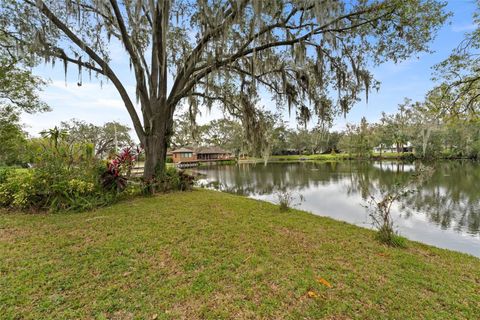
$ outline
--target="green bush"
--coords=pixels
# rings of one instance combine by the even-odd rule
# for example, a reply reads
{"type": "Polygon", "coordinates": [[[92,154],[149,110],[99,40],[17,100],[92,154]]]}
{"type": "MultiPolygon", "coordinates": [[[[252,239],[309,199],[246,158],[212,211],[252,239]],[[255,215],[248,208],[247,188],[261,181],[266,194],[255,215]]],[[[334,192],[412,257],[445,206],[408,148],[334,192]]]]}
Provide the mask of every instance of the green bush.
{"type": "Polygon", "coordinates": [[[138,194],[142,191],[151,190],[166,192],[178,190],[182,191],[189,190],[193,187],[194,178],[182,171],[178,171],[174,168],[167,168],[163,175],[152,182],[141,184],[139,180],[136,185],[131,179],[131,172],[134,165],[141,153],[141,149],[130,147],[124,149],[111,160],[107,162],[101,161],[94,157],[93,147],[89,144],[69,144],[62,138],[65,133],[53,129],[44,134],[50,138],[39,139],[35,141],[34,153],[32,157],[35,167],[31,169],[22,169],[0,168],[0,207],[22,210],[39,211],[82,211],[110,204],[121,197],[138,194]]]}
{"type": "Polygon", "coordinates": [[[8,172],[12,170],[11,168],[7,167],[0,167],[0,184],[4,183],[5,179],[6,180],[8,172]]]}
{"type": "Polygon", "coordinates": [[[144,181],[143,186],[143,194],[151,194],[152,189],[155,191],[163,192],[176,191],[187,191],[193,188],[194,181],[194,177],[184,172],[173,167],[166,167],[164,172],[162,176],[153,181],[144,181]]]}
{"type": "Polygon", "coordinates": [[[31,169],[1,169],[0,174],[0,207],[23,210],[40,211],[82,211],[109,204],[119,198],[119,192],[105,190],[102,186],[99,176],[107,168],[105,163],[94,158],[91,146],[87,144],[79,144],[71,145],[60,139],[52,140],[44,139],[38,141],[37,147],[34,156],[35,167],[31,169]]]}
{"type": "Polygon", "coordinates": [[[163,191],[186,191],[191,190],[193,186],[194,180],[193,176],[187,174],[183,171],[175,169],[177,168],[169,167],[171,168],[166,168],[164,175],[162,179],[160,179],[160,184],[163,188],[163,191]]]}
{"type": "Polygon", "coordinates": [[[470,158],[476,159],[480,159],[480,140],[476,140],[478,141],[473,142],[472,147],[472,149],[469,155],[470,158]]]}
{"type": "Polygon", "coordinates": [[[10,170],[5,173],[1,174],[0,187],[0,206],[15,209],[26,210],[69,211],[86,210],[111,203],[118,197],[114,192],[105,192],[101,187],[94,175],[90,175],[83,170],[84,176],[78,169],[71,172],[57,172],[53,173],[45,170],[45,168],[36,168],[34,169],[22,169],[10,170]]]}
{"type": "Polygon", "coordinates": [[[376,238],[381,242],[387,245],[394,247],[402,248],[406,248],[407,244],[407,242],[406,238],[400,236],[392,230],[391,231],[388,227],[382,226],[378,231],[376,235],[376,238]]]}
{"type": "Polygon", "coordinates": [[[15,170],[9,170],[2,173],[0,188],[0,205],[3,207],[26,208],[35,200],[31,196],[35,189],[33,171],[15,170]]]}

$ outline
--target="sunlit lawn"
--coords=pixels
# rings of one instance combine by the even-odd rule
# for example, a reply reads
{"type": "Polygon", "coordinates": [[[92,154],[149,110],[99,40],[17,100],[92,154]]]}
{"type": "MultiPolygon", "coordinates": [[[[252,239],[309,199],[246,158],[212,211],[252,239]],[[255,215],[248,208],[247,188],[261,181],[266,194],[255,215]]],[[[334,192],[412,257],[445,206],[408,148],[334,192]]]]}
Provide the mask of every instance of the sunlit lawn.
{"type": "Polygon", "coordinates": [[[0,319],[76,319],[80,318],[145,319],[240,319],[249,318],[288,319],[477,319],[480,314],[480,259],[411,242],[406,249],[388,248],[375,241],[373,232],[344,223],[298,211],[280,213],[275,205],[212,191],[197,190],[189,193],[175,193],[125,202],[93,212],[72,214],[32,215],[0,213],[0,319]]]}
{"type": "MultiPolygon", "coordinates": [[[[321,161],[331,161],[342,160],[355,159],[359,158],[354,154],[342,153],[337,153],[335,154],[323,154],[301,155],[274,155],[269,157],[269,161],[297,161],[301,160],[308,161],[312,160],[321,161]]],[[[379,153],[374,153],[370,156],[377,158],[391,159],[404,158],[414,155],[410,152],[401,153],[391,152],[385,152],[380,155],[379,153]]],[[[259,161],[263,161],[263,159],[256,159],[259,161]]]]}

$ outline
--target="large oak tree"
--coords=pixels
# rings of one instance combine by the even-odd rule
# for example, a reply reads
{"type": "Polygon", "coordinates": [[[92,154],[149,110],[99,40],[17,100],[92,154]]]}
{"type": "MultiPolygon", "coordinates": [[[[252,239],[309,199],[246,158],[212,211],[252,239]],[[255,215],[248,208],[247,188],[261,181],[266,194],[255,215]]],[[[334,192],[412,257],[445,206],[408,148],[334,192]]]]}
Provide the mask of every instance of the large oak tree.
{"type": "Polygon", "coordinates": [[[434,0],[369,0],[345,1],[323,0],[121,0],[0,0],[0,29],[17,55],[27,56],[38,62],[64,61],[65,69],[69,63],[108,79],[117,89],[133,122],[133,126],[146,151],[145,178],[150,179],[163,170],[167,148],[172,132],[173,116],[179,104],[186,103],[194,115],[202,107],[217,104],[241,119],[247,131],[256,131],[258,93],[264,90],[270,93],[279,106],[289,105],[304,122],[314,115],[321,117],[340,112],[347,112],[363,92],[377,86],[368,68],[388,60],[396,62],[421,51],[428,50],[427,45],[445,19],[444,4],[434,0]],[[135,99],[129,95],[112,63],[109,42],[114,38],[121,42],[131,63],[136,82],[136,96],[141,112],[137,114],[135,99]]]}
{"type": "Polygon", "coordinates": [[[466,33],[462,42],[456,47],[448,58],[435,66],[436,72],[434,80],[442,80],[442,83],[431,91],[428,95],[441,95],[442,101],[441,115],[448,118],[456,118],[464,120],[474,120],[478,121],[480,118],[480,16],[480,2],[476,0],[477,9],[473,14],[473,20],[474,30],[466,33]]]}
{"type": "Polygon", "coordinates": [[[48,111],[48,106],[39,98],[39,92],[45,83],[42,79],[34,76],[31,72],[20,66],[17,58],[10,54],[8,46],[1,46],[6,43],[0,34],[0,142],[0,165],[16,165],[21,164],[27,161],[26,150],[26,135],[20,122],[20,111],[31,113],[36,112],[48,111]]]}

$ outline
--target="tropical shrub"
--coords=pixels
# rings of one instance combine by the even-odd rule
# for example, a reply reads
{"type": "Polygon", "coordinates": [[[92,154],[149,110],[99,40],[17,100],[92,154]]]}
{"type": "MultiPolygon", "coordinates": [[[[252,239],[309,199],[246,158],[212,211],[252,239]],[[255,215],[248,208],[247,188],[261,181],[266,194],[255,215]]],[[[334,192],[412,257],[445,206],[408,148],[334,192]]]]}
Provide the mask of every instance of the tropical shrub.
{"type": "Polygon", "coordinates": [[[131,194],[135,192],[135,188],[127,188],[127,181],[130,175],[135,159],[135,155],[140,149],[127,148],[107,164],[107,171],[104,162],[95,158],[91,144],[68,144],[64,138],[66,133],[53,129],[44,134],[45,138],[36,140],[33,157],[35,166],[31,169],[9,169],[0,171],[0,207],[4,207],[23,210],[72,211],[80,211],[110,204],[125,194],[131,194]],[[105,171],[112,174],[112,180],[106,182],[105,171]]]}
{"type": "Polygon", "coordinates": [[[120,192],[124,190],[127,186],[128,180],[130,179],[132,170],[141,153],[142,150],[138,147],[136,148],[130,147],[126,147],[118,154],[108,163],[106,171],[102,173],[101,177],[102,185],[106,190],[120,192]]]}
{"type": "Polygon", "coordinates": [[[55,165],[50,166],[43,166],[32,169],[18,169],[10,170],[3,174],[0,183],[0,206],[9,208],[25,210],[69,211],[76,210],[85,210],[108,204],[115,200],[116,194],[105,192],[101,187],[94,173],[95,167],[79,167],[69,171],[57,167],[58,171],[54,171],[55,165]]]}
{"type": "Polygon", "coordinates": [[[40,210],[53,211],[82,211],[110,204],[122,197],[138,194],[144,189],[153,187],[157,191],[184,191],[189,190],[193,187],[194,177],[182,171],[178,171],[174,168],[167,168],[165,172],[161,177],[142,185],[140,180],[132,181],[132,170],[143,151],[137,147],[128,147],[123,149],[109,161],[105,162],[95,158],[94,147],[89,143],[68,143],[68,133],[55,128],[42,133],[43,138],[33,140],[31,148],[32,152],[31,157],[34,167],[30,169],[14,169],[8,168],[0,170],[0,207],[36,211],[40,210]]]}
{"type": "Polygon", "coordinates": [[[35,190],[33,171],[27,170],[13,169],[11,170],[4,170],[0,179],[0,205],[3,207],[27,208],[34,200],[31,196],[35,190]]]}
{"type": "Polygon", "coordinates": [[[12,170],[12,168],[8,167],[0,167],[0,184],[4,182],[6,179],[8,172],[12,170]]]}
{"type": "Polygon", "coordinates": [[[188,191],[192,189],[194,184],[194,180],[195,180],[194,176],[190,175],[183,171],[178,171],[178,181],[176,185],[176,190],[183,191],[188,191]]]}

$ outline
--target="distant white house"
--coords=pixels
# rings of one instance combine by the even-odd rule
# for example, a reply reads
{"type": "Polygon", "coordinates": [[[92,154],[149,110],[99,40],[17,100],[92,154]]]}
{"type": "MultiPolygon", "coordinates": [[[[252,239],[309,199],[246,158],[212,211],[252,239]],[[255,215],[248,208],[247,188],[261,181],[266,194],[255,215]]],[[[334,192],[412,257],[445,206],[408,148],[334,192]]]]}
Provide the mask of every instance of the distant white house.
{"type": "MultiPolygon", "coordinates": [[[[394,144],[390,146],[388,146],[384,144],[381,144],[373,148],[373,152],[378,153],[383,152],[381,153],[388,152],[397,152],[397,146],[394,144]]],[[[413,152],[413,145],[410,143],[412,142],[408,142],[405,144],[400,145],[399,150],[401,152],[413,152]]]]}

